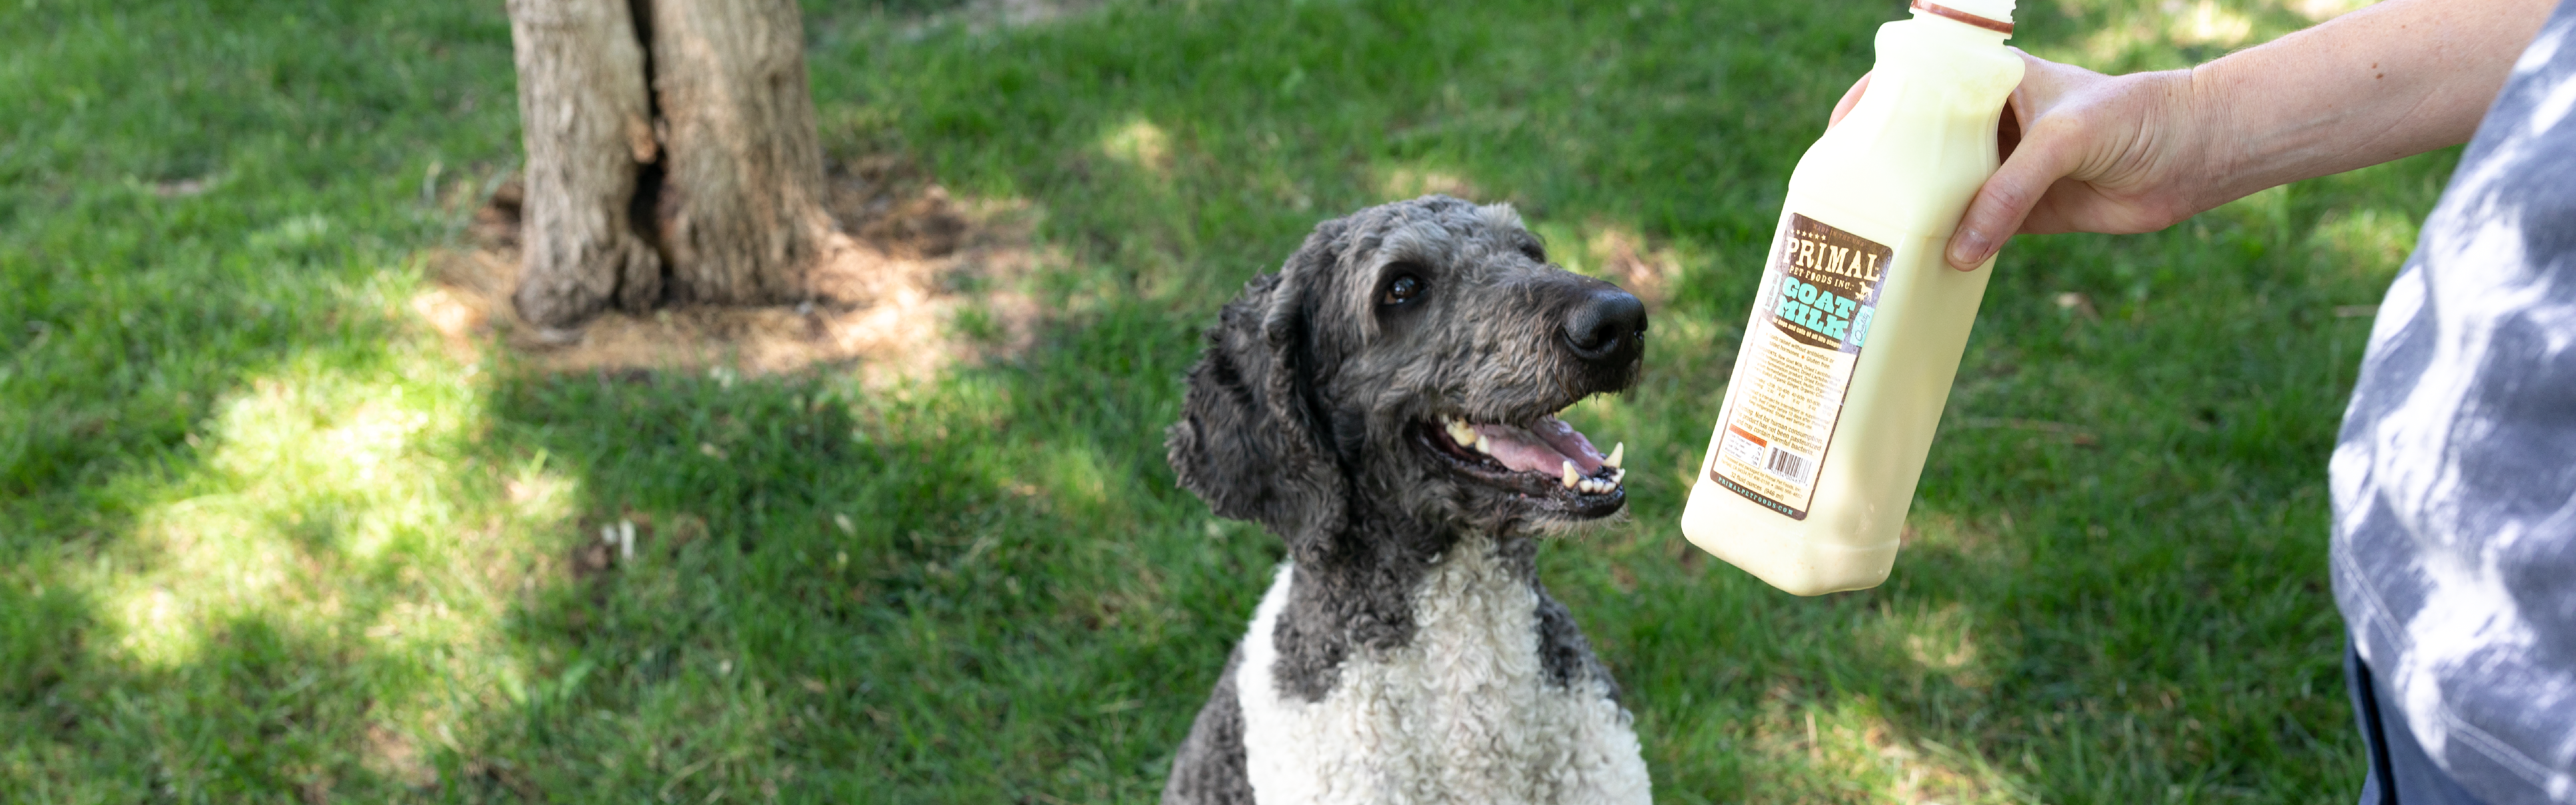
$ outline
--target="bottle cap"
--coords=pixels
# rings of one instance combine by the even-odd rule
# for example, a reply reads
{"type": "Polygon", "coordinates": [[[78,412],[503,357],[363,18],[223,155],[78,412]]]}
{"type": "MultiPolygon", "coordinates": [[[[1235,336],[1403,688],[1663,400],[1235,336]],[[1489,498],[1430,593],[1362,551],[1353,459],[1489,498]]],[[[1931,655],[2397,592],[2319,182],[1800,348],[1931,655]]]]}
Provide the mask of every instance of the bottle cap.
{"type": "Polygon", "coordinates": [[[2013,30],[2012,15],[2016,0],[1912,0],[1911,9],[1943,17],[1973,26],[2009,35],[2013,30]]]}

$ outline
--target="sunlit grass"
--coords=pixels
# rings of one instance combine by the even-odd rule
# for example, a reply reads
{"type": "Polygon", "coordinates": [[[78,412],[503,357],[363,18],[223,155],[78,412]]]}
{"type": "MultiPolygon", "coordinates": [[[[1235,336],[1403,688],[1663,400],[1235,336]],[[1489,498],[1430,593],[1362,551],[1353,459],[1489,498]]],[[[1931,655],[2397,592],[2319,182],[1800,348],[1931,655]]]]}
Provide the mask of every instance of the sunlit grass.
{"type": "Polygon", "coordinates": [[[2054,14],[2023,14],[2017,22],[2035,23],[2044,33],[2016,43],[2039,56],[2114,72],[2144,69],[2173,69],[2266,41],[2298,29],[2367,6],[2370,0],[2161,0],[2152,3],[2129,0],[2067,0],[2056,5],[2054,14]]]}
{"type": "MultiPolygon", "coordinates": [[[[251,375],[182,440],[195,469],[174,482],[133,478],[104,489],[134,512],[117,533],[104,534],[96,562],[54,567],[47,585],[88,600],[97,621],[83,640],[93,651],[66,688],[135,697],[141,708],[117,720],[152,726],[129,737],[158,747],[167,791],[210,793],[263,777],[314,792],[423,784],[436,778],[432,748],[460,749],[478,736],[470,718],[523,688],[530,673],[526,643],[507,634],[507,622],[545,575],[538,554],[559,543],[580,483],[538,460],[506,467],[472,446],[491,427],[483,406],[490,374],[435,352],[426,338],[395,322],[393,342],[377,355],[337,362],[309,355],[251,375]],[[285,711],[237,713],[245,727],[278,718],[263,769],[188,761],[226,745],[190,745],[179,736],[229,721],[218,708],[210,722],[184,716],[207,693],[273,700],[285,711]],[[271,672],[284,684],[272,689],[257,678],[271,672]]],[[[138,780],[115,772],[88,784],[39,772],[22,781],[81,799],[138,780]]]]}
{"type": "Polygon", "coordinates": [[[1101,140],[1101,149],[1107,156],[1161,179],[1167,179],[1172,169],[1170,137],[1163,129],[1149,120],[1138,118],[1116,128],[1101,140]]]}
{"type": "Polygon", "coordinates": [[[2333,263],[2370,281],[2381,283],[2391,280],[2416,245],[2418,218],[2397,211],[2375,208],[2331,212],[2317,223],[2312,239],[2333,263]]]}

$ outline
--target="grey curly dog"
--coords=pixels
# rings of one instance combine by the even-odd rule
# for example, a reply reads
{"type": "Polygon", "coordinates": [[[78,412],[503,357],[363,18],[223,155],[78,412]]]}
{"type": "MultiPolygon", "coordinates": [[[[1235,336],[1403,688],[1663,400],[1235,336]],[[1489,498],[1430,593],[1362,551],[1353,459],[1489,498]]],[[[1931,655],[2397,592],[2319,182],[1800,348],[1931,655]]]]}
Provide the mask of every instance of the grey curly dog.
{"type": "Polygon", "coordinates": [[[1168,430],[1168,458],[1182,484],[1222,516],[1259,522],[1287,544],[1287,556],[1177,756],[1162,800],[1167,803],[1648,803],[1648,775],[1617,687],[1565,609],[1542,588],[1534,567],[1539,538],[1623,511],[1621,448],[1604,455],[1555,414],[1587,396],[1626,389],[1639,377],[1646,313],[1638,299],[1613,285],[1557,268],[1511,208],[1433,196],[1375,207],[1320,224],[1277,273],[1256,277],[1222,313],[1188,379],[1183,419],[1168,430]]]}

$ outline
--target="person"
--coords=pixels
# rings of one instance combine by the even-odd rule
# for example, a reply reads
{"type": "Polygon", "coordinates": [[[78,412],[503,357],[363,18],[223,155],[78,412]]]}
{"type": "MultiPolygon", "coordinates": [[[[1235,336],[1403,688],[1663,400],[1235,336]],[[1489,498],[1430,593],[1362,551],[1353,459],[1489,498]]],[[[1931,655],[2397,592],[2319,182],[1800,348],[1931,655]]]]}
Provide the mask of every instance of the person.
{"type": "MultiPolygon", "coordinates": [[[[2187,70],[2110,76],[2030,57],[2006,119],[2007,157],[1965,210],[1944,255],[1953,268],[1973,271],[2013,233],[2148,233],[2267,187],[2379,163],[2463,142],[2470,143],[2379,310],[2330,465],[2332,585],[2350,637],[2345,673],[2370,756],[2362,803],[2576,803],[2576,0],[2391,0],[2187,70]]],[[[1865,76],[1833,111],[1837,122],[1867,88],[1865,76]]]]}

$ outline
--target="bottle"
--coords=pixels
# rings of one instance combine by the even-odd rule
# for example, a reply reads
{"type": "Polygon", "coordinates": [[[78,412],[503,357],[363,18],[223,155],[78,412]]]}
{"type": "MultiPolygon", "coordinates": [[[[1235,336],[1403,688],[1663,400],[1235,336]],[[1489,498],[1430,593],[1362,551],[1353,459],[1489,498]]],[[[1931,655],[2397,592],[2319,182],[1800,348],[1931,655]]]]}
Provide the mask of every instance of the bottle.
{"type": "Polygon", "coordinates": [[[1807,150],[1791,174],[1782,215],[1721,412],[1682,517],[1683,532],[1694,544],[1793,595],[1873,588],[1890,573],[1905,517],[1994,261],[1964,273],[1946,265],[1943,249],[1968,202],[1998,165],[1997,129],[2003,105],[2022,77],[2023,61],[2006,46],[2014,0],[1914,0],[1911,18],[1882,25],[1876,37],[1877,62],[1862,100],[1807,150]]]}

